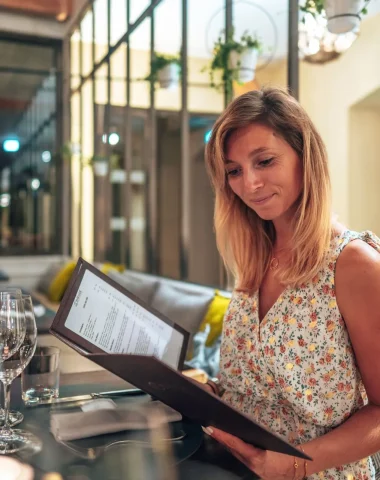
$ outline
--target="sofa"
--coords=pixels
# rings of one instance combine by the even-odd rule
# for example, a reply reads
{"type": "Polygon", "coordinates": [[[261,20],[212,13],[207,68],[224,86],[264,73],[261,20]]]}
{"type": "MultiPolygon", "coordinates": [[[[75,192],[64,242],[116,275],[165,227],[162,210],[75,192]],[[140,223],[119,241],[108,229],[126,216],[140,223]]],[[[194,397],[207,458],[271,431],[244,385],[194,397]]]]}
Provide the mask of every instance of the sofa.
{"type": "MultiPolygon", "coordinates": [[[[211,378],[217,374],[219,366],[219,351],[223,318],[231,297],[231,291],[220,291],[213,287],[175,280],[159,276],[127,270],[120,266],[109,264],[95,264],[98,268],[123,287],[190,333],[190,339],[186,359],[187,367],[204,370],[211,378]]],[[[61,372],[66,373],[95,370],[101,368],[92,362],[80,356],[73,350],[49,333],[49,329],[75,265],[75,262],[66,259],[61,262],[49,267],[31,292],[33,297],[39,334],[38,339],[40,345],[51,345],[58,346],[61,351],[61,372]]]]}

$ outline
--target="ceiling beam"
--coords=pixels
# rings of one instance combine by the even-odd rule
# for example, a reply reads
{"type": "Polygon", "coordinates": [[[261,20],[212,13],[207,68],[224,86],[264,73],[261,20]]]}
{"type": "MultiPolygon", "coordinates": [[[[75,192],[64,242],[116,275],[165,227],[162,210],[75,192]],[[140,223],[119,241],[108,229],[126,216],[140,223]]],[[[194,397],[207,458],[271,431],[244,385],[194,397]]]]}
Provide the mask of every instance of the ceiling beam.
{"type": "Polygon", "coordinates": [[[60,21],[64,21],[72,14],[72,0],[0,0],[0,9],[11,10],[20,13],[38,15],[53,17],[60,21]]]}

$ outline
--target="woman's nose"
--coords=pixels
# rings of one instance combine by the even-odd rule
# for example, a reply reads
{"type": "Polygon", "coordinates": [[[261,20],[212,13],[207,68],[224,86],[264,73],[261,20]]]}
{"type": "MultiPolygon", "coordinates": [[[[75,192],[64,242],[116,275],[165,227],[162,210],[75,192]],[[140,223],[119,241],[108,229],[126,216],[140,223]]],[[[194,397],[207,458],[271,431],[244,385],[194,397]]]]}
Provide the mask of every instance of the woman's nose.
{"type": "Polygon", "coordinates": [[[247,190],[255,190],[263,186],[263,179],[261,173],[256,171],[252,169],[250,169],[244,173],[244,188],[247,190]]]}

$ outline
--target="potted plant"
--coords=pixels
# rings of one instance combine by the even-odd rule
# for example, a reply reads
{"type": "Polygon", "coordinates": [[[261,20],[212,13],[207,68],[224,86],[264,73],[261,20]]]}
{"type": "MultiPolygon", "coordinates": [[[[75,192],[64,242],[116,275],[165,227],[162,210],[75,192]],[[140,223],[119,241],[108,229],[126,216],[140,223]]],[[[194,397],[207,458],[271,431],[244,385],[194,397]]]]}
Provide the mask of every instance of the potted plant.
{"type": "Polygon", "coordinates": [[[165,89],[174,88],[178,86],[181,72],[180,57],[179,55],[172,55],[160,54],[155,51],[153,59],[151,63],[151,67],[150,74],[144,79],[147,81],[151,81],[154,83],[158,82],[160,87],[165,89]]]}
{"type": "Polygon", "coordinates": [[[94,155],[91,160],[90,164],[92,165],[94,173],[95,176],[106,177],[108,173],[109,163],[107,157],[99,155],[94,155]]]}
{"type": "Polygon", "coordinates": [[[327,27],[330,32],[336,34],[343,34],[357,29],[360,24],[360,15],[363,15],[367,13],[367,6],[370,0],[306,0],[305,5],[299,8],[305,13],[310,13],[313,15],[325,13],[327,18],[327,27]]]}
{"type": "Polygon", "coordinates": [[[231,30],[226,37],[220,35],[217,41],[214,45],[214,55],[211,63],[208,68],[210,76],[210,83],[212,87],[218,87],[215,83],[214,73],[218,71],[222,71],[222,83],[226,86],[227,92],[232,93],[232,81],[236,81],[240,83],[246,83],[254,79],[259,54],[262,49],[262,45],[260,41],[246,32],[243,34],[239,41],[234,39],[234,32],[231,30]]]}

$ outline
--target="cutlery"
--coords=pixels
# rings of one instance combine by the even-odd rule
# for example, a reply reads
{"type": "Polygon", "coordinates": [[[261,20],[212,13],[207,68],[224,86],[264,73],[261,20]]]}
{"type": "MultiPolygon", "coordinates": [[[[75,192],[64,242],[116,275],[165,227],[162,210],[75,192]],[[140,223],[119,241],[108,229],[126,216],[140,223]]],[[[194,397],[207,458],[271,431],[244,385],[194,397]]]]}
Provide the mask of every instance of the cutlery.
{"type": "Polygon", "coordinates": [[[126,396],[146,395],[144,394],[146,393],[139,389],[125,389],[127,390],[109,391],[80,395],[64,397],[56,398],[45,400],[40,401],[34,404],[26,405],[28,407],[35,407],[43,405],[53,405],[65,403],[75,403],[89,401],[98,398],[120,398],[126,396]]]}
{"type": "MultiPolygon", "coordinates": [[[[131,444],[135,445],[139,445],[146,448],[152,447],[151,442],[139,440],[126,439],[128,440],[120,440],[114,441],[106,445],[93,447],[81,447],[70,442],[66,441],[59,441],[58,443],[63,446],[69,450],[73,453],[81,458],[89,460],[94,460],[111,448],[131,444]]],[[[177,435],[172,437],[163,439],[164,442],[168,442],[172,443],[177,442],[182,440],[186,437],[186,433],[182,430],[180,430],[177,435]]]]}

